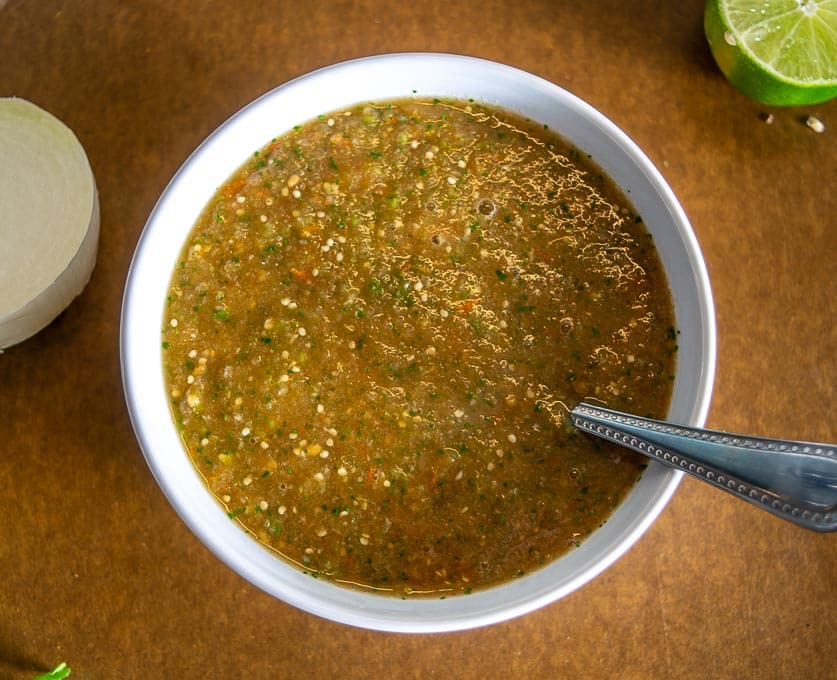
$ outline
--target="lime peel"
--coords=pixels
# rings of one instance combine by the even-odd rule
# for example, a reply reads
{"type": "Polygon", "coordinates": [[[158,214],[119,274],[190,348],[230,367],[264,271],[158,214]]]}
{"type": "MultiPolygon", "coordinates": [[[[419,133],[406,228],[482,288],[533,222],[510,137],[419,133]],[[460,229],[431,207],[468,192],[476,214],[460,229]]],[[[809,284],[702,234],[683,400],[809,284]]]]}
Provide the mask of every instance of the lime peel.
{"type": "Polygon", "coordinates": [[[712,54],[722,72],[735,87],[752,99],[770,105],[803,105],[824,102],[837,96],[837,0],[708,0],[705,8],[704,29],[712,54]]]}

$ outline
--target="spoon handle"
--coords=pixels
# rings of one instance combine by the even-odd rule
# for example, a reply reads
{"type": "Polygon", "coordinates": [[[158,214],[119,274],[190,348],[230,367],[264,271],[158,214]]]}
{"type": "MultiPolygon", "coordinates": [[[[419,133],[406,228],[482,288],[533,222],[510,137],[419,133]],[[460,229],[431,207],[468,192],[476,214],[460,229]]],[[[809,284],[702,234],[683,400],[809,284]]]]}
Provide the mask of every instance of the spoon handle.
{"type": "Polygon", "coordinates": [[[574,424],[583,431],[624,446],[723,489],[782,518],[807,528],[822,532],[837,531],[837,449],[835,445],[754,437],[683,426],[639,417],[582,402],[571,413],[574,424]]]}

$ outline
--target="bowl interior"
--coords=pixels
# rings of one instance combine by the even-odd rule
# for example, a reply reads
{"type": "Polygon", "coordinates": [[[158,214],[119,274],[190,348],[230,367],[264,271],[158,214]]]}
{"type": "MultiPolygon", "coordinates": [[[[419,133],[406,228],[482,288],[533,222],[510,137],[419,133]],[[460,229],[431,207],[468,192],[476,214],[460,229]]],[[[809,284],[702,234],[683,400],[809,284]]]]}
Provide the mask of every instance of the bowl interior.
{"type": "Polygon", "coordinates": [[[513,111],[548,125],[599,164],[627,194],[653,236],[669,280],[680,334],[677,372],[668,420],[702,426],[709,406],[715,365],[715,328],[710,287],[700,250],[683,210],[657,170],[629,138],[596,110],[554,84],[508,66],[473,58],[433,54],[404,54],[365,58],[322,69],[277,88],[245,107],[219,128],[185,162],[162,195],[147,222],[134,256],[124,294],[121,334],[122,371],[126,397],[135,432],[155,478],[182,519],[215,554],[246,579],[275,596],[302,609],[336,621],[374,629],[405,632],[438,632],[476,627],[518,616],[564,596],[601,572],[629,548],[650,525],[672,495],[683,474],[653,463],[607,523],[571,553],[520,579],[495,588],[445,600],[403,600],[364,593],[308,577],[276,557],[237,526],[209,493],[183,450],[169,410],[160,354],[160,331],[169,281],[183,243],[200,213],[219,185],[254,151],[293,126],[325,113],[365,101],[420,96],[470,98],[513,111]]]}

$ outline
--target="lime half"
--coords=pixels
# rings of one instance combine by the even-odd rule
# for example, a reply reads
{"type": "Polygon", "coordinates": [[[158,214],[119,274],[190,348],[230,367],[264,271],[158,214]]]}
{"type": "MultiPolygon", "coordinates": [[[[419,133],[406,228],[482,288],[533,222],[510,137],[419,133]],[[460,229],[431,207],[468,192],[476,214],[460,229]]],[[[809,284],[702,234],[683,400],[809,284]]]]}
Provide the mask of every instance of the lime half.
{"type": "Polygon", "coordinates": [[[837,96],[837,0],[708,0],[705,8],[704,29],[712,53],[720,69],[734,86],[750,98],[768,105],[803,105],[824,102],[837,96]]]}

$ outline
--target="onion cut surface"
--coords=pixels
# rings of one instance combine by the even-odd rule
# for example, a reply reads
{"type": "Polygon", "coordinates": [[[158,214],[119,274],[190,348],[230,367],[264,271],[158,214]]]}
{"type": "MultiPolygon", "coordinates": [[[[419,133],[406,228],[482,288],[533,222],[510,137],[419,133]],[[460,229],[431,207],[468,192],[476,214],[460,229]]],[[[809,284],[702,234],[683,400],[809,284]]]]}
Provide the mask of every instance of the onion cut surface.
{"type": "Polygon", "coordinates": [[[79,295],[89,280],[95,263],[99,231],[99,207],[95,180],[84,150],[74,133],[58,119],[28,101],[18,98],[0,98],[0,245],[0,349],[19,343],[44,328],[79,295]]]}

